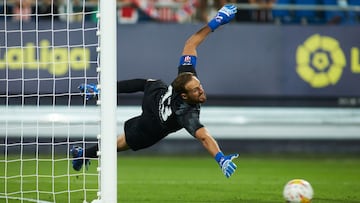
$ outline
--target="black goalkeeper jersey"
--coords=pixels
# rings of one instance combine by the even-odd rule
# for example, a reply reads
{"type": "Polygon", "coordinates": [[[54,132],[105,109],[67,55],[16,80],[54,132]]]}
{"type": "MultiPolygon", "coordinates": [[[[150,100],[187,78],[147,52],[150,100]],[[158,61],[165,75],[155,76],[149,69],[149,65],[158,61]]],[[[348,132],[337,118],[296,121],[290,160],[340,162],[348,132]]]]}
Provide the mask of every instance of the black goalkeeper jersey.
{"type": "MultiPolygon", "coordinates": [[[[142,114],[125,122],[125,132],[127,144],[134,150],[145,148],[154,144],[170,134],[184,128],[193,136],[195,136],[195,131],[204,126],[200,122],[199,118],[200,112],[200,104],[189,104],[183,101],[180,95],[174,91],[171,85],[166,85],[162,80],[158,80],[154,81],[149,81],[146,83],[142,105],[142,114]]],[[[179,73],[187,71],[195,72],[194,68],[187,66],[179,66],[179,73]]]]}

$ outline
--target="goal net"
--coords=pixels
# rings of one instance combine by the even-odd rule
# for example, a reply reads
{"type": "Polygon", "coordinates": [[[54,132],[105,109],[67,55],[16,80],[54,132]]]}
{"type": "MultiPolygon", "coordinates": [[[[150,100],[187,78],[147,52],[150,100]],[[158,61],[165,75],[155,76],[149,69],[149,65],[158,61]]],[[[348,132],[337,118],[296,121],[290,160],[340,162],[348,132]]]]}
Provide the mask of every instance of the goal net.
{"type": "Polygon", "coordinates": [[[72,157],[69,151],[73,146],[80,146],[84,148],[99,143],[101,130],[101,109],[97,103],[97,98],[87,101],[77,89],[80,84],[100,83],[100,62],[99,7],[97,1],[73,0],[46,0],[42,1],[20,0],[4,0],[0,6],[0,160],[0,202],[90,202],[95,199],[99,199],[101,189],[100,162],[97,158],[91,160],[91,168],[84,167],[79,171],[75,171],[72,167],[72,157]]]}

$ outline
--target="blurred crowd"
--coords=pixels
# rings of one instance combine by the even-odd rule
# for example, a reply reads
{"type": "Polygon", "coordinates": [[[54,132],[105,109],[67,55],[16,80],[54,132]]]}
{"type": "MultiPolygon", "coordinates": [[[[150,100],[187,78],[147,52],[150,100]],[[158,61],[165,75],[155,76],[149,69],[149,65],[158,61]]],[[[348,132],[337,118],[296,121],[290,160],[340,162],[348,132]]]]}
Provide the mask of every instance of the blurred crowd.
{"type": "Polygon", "coordinates": [[[8,19],[10,18],[15,21],[20,21],[21,19],[24,23],[26,21],[37,20],[62,20],[66,21],[68,20],[72,22],[76,21],[91,20],[96,20],[97,0],[36,0],[9,0],[3,1],[0,5],[0,16],[8,19]]]}
{"type": "MultiPolygon", "coordinates": [[[[117,14],[119,23],[164,22],[184,23],[193,22],[206,22],[216,14],[217,10],[221,8],[224,4],[231,3],[237,4],[239,8],[235,21],[239,23],[274,23],[289,24],[293,23],[308,24],[351,24],[360,23],[360,0],[117,0],[117,14]],[[324,9],[329,6],[339,9],[324,9]],[[306,10],[306,5],[314,8],[306,10]],[[305,6],[301,9],[296,9],[297,6],[305,6]],[[284,9],[278,6],[289,6],[284,9]],[[318,6],[324,6],[322,10],[318,6]],[[358,8],[356,9],[347,9],[349,8],[358,8]]],[[[45,19],[75,21],[96,21],[97,0],[9,0],[3,2],[0,8],[0,15],[12,18],[14,20],[30,21],[36,18],[41,20],[45,19]]]]}

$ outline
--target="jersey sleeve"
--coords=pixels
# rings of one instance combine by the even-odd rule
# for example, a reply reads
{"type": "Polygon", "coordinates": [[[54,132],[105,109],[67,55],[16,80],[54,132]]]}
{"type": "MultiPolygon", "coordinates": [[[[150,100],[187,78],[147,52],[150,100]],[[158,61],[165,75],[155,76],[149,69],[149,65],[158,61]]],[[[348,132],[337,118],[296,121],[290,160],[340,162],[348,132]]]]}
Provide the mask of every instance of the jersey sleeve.
{"type": "Polygon", "coordinates": [[[181,111],[176,112],[177,116],[178,123],[184,128],[193,136],[195,137],[195,132],[200,128],[204,127],[204,125],[200,123],[199,117],[200,113],[200,109],[194,108],[191,109],[185,112],[179,112],[181,111]]]}

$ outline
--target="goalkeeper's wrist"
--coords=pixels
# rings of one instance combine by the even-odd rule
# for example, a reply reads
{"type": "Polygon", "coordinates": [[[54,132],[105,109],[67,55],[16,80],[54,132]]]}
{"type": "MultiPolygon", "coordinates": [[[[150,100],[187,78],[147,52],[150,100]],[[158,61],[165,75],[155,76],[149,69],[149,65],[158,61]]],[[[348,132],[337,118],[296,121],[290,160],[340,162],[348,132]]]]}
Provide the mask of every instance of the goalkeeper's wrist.
{"type": "Polygon", "coordinates": [[[215,155],[215,159],[220,165],[220,162],[224,156],[224,154],[220,151],[215,155]]]}
{"type": "Polygon", "coordinates": [[[215,19],[217,18],[214,18],[210,21],[209,21],[207,25],[209,26],[212,32],[216,30],[220,25],[220,23],[215,19]]]}

